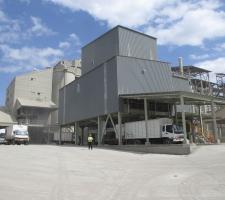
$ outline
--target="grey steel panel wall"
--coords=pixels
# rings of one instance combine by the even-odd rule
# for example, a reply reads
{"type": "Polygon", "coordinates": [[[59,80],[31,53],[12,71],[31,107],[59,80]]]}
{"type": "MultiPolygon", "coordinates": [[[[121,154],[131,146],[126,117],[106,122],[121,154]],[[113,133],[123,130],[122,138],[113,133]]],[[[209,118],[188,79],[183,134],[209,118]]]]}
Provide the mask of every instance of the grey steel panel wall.
{"type": "Polygon", "coordinates": [[[173,83],[173,90],[176,91],[184,91],[191,92],[191,86],[189,85],[189,81],[185,79],[177,77],[172,77],[173,83]]]}
{"type": "Polygon", "coordinates": [[[157,60],[156,41],[156,39],[149,37],[143,34],[142,34],[119,27],[119,55],[145,59],[153,60],[157,60]]]}
{"type": "Polygon", "coordinates": [[[117,65],[118,87],[118,94],[131,94],[146,93],[167,92],[173,90],[172,75],[171,70],[168,63],[139,59],[132,58],[128,57],[117,57],[117,65]]]}
{"type": "Polygon", "coordinates": [[[62,124],[68,124],[77,121],[95,117],[109,113],[116,112],[118,111],[118,105],[117,82],[116,60],[115,58],[98,67],[74,81],[65,87],[65,121],[63,120],[64,108],[63,93],[63,89],[60,90],[59,109],[59,122],[62,124]]]}
{"type": "Polygon", "coordinates": [[[105,34],[99,38],[92,42],[86,46],[82,48],[82,74],[84,74],[89,71],[103,63],[116,55],[118,55],[118,29],[113,29],[113,30],[105,34]]]}

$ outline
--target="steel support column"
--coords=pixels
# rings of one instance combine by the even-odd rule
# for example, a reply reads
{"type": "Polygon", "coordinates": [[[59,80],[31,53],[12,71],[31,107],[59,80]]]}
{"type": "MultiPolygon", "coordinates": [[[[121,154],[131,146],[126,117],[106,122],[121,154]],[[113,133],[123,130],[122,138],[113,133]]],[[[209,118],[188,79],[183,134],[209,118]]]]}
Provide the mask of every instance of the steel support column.
{"type": "Polygon", "coordinates": [[[145,124],[146,138],[146,144],[149,144],[148,127],[148,113],[147,102],[147,98],[144,98],[144,106],[145,120],[145,124]]]}
{"type": "Polygon", "coordinates": [[[78,136],[79,132],[79,123],[77,122],[76,121],[74,126],[75,140],[75,144],[78,145],[79,143],[78,144],[78,140],[79,136],[78,138],[79,134],[78,136]]]}
{"type": "Polygon", "coordinates": [[[182,96],[180,96],[180,101],[182,113],[182,124],[183,126],[184,140],[185,145],[187,142],[187,138],[186,123],[185,115],[184,102],[184,97],[182,96]]]}
{"type": "Polygon", "coordinates": [[[60,126],[59,139],[59,145],[61,145],[62,141],[61,143],[62,137],[61,138],[62,131],[62,127],[60,126]]]}
{"type": "Polygon", "coordinates": [[[121,132],[122,134],[122,121],[121,114],[122,113],[118,112],[118,145],[121,145],[122,143],[121,132]]]}
{"type": "Polygon", "coordinates": [[[199,108],[199,116],[201,128],[201,131],[202,135],[204,131],[203,128],[204,128],[203,125],[202,114],[201,110],[201,106],[199,104],[198,110],[199,108]]]}
{"type": "Polygon", "coordinates": [[[102,120],[100,116],[98,116],[98,145],[101,145],[102,143],[102,133],[103,135],[102,130],[102,120]]]}
{"type": "Polygon", "coordinates": [[[211,103],[212,116],[213,124],[213,128],[215,140],[218,145],[220,142],[220,140],[218,136],[217,124],[216,119],[215,109],[215,105],[213,101],[211,103]]]}

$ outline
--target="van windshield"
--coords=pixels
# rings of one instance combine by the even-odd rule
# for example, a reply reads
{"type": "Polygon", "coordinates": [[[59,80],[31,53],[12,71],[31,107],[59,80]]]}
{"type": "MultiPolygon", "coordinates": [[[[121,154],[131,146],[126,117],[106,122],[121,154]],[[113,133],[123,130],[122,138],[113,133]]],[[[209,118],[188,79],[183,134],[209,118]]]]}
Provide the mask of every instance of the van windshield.
{"type": "Polygon", "coordinates": [[[15,135],[28,135],[28,131],[20,130],[16,130],[14,131],[15,135]]]}

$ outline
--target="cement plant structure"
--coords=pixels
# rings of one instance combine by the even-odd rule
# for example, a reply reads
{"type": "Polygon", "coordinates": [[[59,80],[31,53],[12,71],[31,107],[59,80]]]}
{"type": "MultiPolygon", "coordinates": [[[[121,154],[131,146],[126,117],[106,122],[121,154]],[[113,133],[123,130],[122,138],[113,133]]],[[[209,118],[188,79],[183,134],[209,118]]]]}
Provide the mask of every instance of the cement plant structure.
{"type": "Polygon", "coordinates": [[[199,107],[209,105],[211,108],[211,120],[213,127],[212,131],[214,135],[216,143],[220,143],[217,126],[215,110],[216,106],[224,105],[225,101],[223,96],[216,95],[212,92],[197,92],[193,89],[190,78],[185,75],[184,68],[180,62],[179,74],[173,73],[169,63],[157,60],[157,39],[148,35],[120,26],[117,26],[82,48],[82,76],[61,89],[59,95],[59,122],[62,129],[69,126],[74,126],[75,134],[75,144],[82,144],[86,142],[87,132],[94,132],[97,144],[102,144],[102,140],[107,131],[114,131],[116,139],[118,137],[118,144],[122,145],[122,124],[131,121],[145,120],[146,142],[148,145],[150,136],[148,131],[147,120],[152,118],[163,117],[172,117],[177,120],[177,116],[180,116],[182,126],[183,126],[186,144],[187,140],[186,117],[185,110],[191,106],[195,106],[199,107]],[[87,126],[88,130],[84,131],[87,126]]]}

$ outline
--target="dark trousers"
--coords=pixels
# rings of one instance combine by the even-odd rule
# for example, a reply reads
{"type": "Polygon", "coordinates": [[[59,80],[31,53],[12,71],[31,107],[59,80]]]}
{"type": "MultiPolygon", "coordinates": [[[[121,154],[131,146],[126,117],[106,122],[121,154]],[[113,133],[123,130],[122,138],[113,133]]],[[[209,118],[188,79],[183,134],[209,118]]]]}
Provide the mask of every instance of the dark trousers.
{"type": "Polygon", "coordinates": [[[92,142],[88,142],[88,149],[91,149],[91,151],[93,147],[92,146],[92,142]]]}

